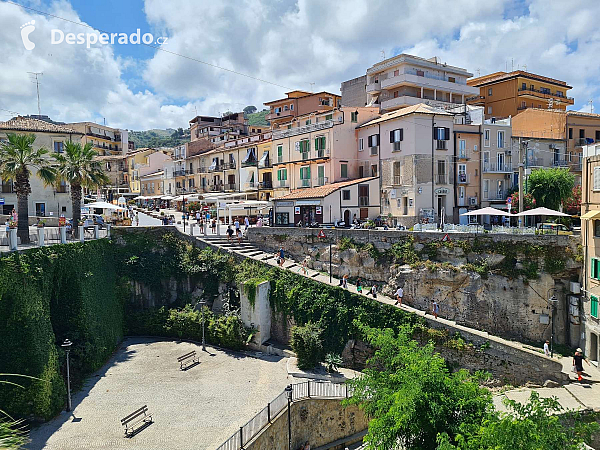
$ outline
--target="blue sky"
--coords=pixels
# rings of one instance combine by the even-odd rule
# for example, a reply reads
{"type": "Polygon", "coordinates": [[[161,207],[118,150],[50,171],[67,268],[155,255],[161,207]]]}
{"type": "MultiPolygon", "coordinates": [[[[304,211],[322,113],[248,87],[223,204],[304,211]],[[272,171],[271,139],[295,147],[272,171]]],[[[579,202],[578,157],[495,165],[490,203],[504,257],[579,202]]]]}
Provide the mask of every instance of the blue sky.
{"type": "MultiPolygon", "coordinates": [[[[562,80],[574,86],[569,95],[577,99],[573,109],[585,109],[592,98],[600,111],[600,33],[596,21],[600,14],[600,2],[548,0],[453,0],[400,0],[325,2],[318,0],[220,0],[216,2],[180,0],[16,0],[22,4],[110,32],[149,32],[170,38],[164,49],[294,89],[339,91],[341,82],[364,74],[367,68],[380,60],[382,49],[388,57],[403,51],[426,58],[437,56],[448,63],[482,75],[514,66],[562,80]]],[[[86,28],[36,13],[0,0],[0,84],[0,120],[5,120],[13,110],[26,115],[38,111],[35,90],[27,71],[44,72],[40,91],[42,112],[62,121],[106,120],[109,125],[134,129],[185,127],[195,114],[216,114],[254,104],[260,109],[263,103],[281,97],[287,89],[235,74],[141,45],[95,45],[90,49],[77,45],[50,45],[49,36],[56,27],[67,32],[87,32],[86,28]],[[36,46],[31,52],[22,46],[20,26],[35,19],[37,28],[30,35],[36,46]]]]}

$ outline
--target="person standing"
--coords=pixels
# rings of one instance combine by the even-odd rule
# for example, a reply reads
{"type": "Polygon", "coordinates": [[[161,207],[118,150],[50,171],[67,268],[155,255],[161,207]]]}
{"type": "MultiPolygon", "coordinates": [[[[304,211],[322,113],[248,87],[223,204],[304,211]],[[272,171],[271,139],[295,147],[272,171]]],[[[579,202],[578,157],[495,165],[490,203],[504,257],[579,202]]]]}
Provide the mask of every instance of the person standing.
{"type": "Polygon", "coordinates": [[[306,257],[303,261],[301,269],[303,272],[306,277],[308,274],[307,268],[308,262],[307,258],[306,257]]]}
{"type": "Polygon", "coordinates": [[[13,207],[11,214],[13,223],[14,222],[18,222],[18,215],[15,209],[13,207]]]}
{"type": "Polygon", "coordinates": [[[544,352],[545,356],[550,357],[551,355],[549,347],[549,342],[550,341],[546,340],[543,347],[544,352]]]}
{"type": "Polygon", "coordinates": [[[362,293],[362,282],[360,278],[358,278],[356,284],[357,291],[358,293],[362,293]]]}
{"type": "Polygon", "coordinates": [[[227,236],[228,242],[231,242],[233,234],[233,228],[232,230],[231,225],[228,225],[227,232],[227,236]]]}
{"type": "Polygon", "coordinates": [[[245,227],[245,231],[247,231],[249,227],[249,225],[250,225],[248,216],[245,216],[244,221],[245,227]]]}
{"type": "Polygon", "coordinates": [[[240,228],[240,223],[237,217],[236,218],[234,222],[234,225],[236,233],[236,236],[240,228]]]}
{"type": "Polygon", "coordinates": [[[348,276],[349,275],[345,274],[342,279],[342,288],[344,289],[348,289],[348,276]]]}
{"type": "Polygon", "coordinates": [[[573,358],[573,365],[578,376],[578,381],[582,381],[583,365],[583,360],[584,362],[584,359],[589,366],[589,363],[582,353],[582,349],[578,347],[573,358]]]}
{"type": "Polygon", "coordinates": [[[137,211],[135,216],[136,226],[139,226],[139,214],[137,211]]]}
{"type": "Polygon", "coordinates": [[[402,305],[403,291],[402,287],[398,287],[397,291],[395,292],[396,300],[395,305],[399,305],[400,306],[402,305]]]}
{"type": "Polygon", "coordinates": [[[377,289],[376,285],[373,285],[370,291],[370,292],[374,299],[375,298],[377,297],[377,289]]]}
{"type": "Polygon", "coordinates": [[[284,249],[281,247],[280,246],[279,253],[279,259],[278,263],[280,267],[283,267],[285,260],[285,256],[284,249]]]}
{"type": "Polygon", "coordinates": [[[196,211],[196,219],[197,223],[200,223],[201,219],[201,215],[200,211],[196,211]]]}
{"type": "Polygon", "coordinates": [[[216,234],[216,221],[213,217],[211,225],[211,232],[212,234],[216,234]]]}
{"type": "Polygon", "coordinates": [[[238,228],[236,234],[238,240],[238,244],[241,244],[242,239],[243,235],[241,229],[238,228]]]}
{"type": "Polygon", "coordinates": [[[434,299],[432,306],[432,311],[435,318],[436,319],[438,318],[439,310],[439,304],[434,299]]]}

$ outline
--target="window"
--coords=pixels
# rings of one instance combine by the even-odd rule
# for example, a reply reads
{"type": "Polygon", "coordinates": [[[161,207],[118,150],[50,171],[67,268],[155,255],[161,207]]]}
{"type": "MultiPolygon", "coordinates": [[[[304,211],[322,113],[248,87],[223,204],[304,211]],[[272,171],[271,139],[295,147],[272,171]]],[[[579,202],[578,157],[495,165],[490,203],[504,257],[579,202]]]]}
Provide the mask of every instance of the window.
{"type": "Polygon", "coordinates": [[[579,129],[579,138],[581,139],[585,138],[585,129],[579,129]]]}
{"type": "Polygon", "coordinates": [[[488,88],[488,96],[492,96],[492,88],[488,88]]]}
{"type": "Polygon", "coordinates": [[[595,140],[596,142],[600,141],[600,130],[596,130],[595,133],[595,140]]]}
{"type": "Polygon", "coordinates": [[[600,220],[595,220],[593,221],[594,237],[599,238],[600,238],[600,220]]]}
{"type": "Polygon", "coordinates": [[[371,175],[372,177],[376,177],[377,175],[377,165],[373,164],[372,166],[371,164],[371,175]]]}
{"type": "Polygon", "coordinates": [[[287,125],[287,129],[291,129],[292,127],[292,125],[287,125]]]}
{"type": "Polygon", "coordinates": [[[368,147],[372,148],[371,149],[371,153],[373,154],[373,148],[375,148],[375,154],[378,154],[376,153],[377,149],[376,148],[379,144],[379,135],[377,134],[373,134],[375,135],[370,135],[368,138],[368,147]]]}
{"type": "Polygon", "coordinates": [[[484,132],[484,147],[489,147],[490,145],[490,129],[485,129],[484,132]]]}
{"type": "Polygon", "coordinates": [[[593,190],[595,191],[600,190],[600,166],[598,167],[594,167],[593,176],[593,190]]]}
{"type": "Polygon", "coordinates": [[[288,106],[286,105],[284,105],[284,111],[288,111],[288,106]]]}
{"type": "Polygon", "coordinates": [[[420,70],[416,70],[416,75],[419,76],[424,77],[424,71],[420,70]]]}
{"type": "Polygon", "coordinates": [[[304,187],[310,187],[310,166],[305,166],[307,167],[301,167],[300,170],[300,174],[301,186],[304,187]]]}
{"type": "Polygon", "coordinates": [[[450,138],[450,132],[449,128],[439,127],[434,127],[434,139],[437,140],[449,140],[450,138]]]}
{"type": "Polygon", "coordinates": [[[398,91],[394,91],[393,94],[393,98],[398,98],[398,91]]]}
{"type": "Polygon", "coordinates": [[[348,178],[348,164],[346,163],[340,164],[341,172],[340,174],[341,178],[348,178]]]}
{"type": "Polygon", "coordinates": [[[488,106],[487,110],[487,114],[492,114],[492,106],[488,106]]]}
{"type": "Polygon", "coordinates": [[[351,112],[351,121],[352,123],[356,123],[358,118],[358,111],[354,112],[351,112]]]}
{"type": "Polygon", "coordinates": [[[351,198],[351,194],[350,190],[342,190],[342,199],[344,200],[348,200],[348,202],[351,198]]]}
{"type": "Polygon", "coordinates": [[[302,154],[302,158],[304,159],[308,158],[308,155],[310,151],[310,142],[308,139],[304,139],[306,140],[299,141],[299,150],[302,154]]]}
{"type": "Polygon", "coordinates": [[[441,159],[437,161],[437,178],[436,182],[439,184],[446,184],[446,161],[442,159],[441,159]]]}
{"type": "Polygon", "coordinates": [[[289,213],[283,213],[277,212],[275,215],[275,221],[276,225],[289,225],[289,213]]]}
{"type": "Polygon", "coordinates": [[[598,299],[596,296],[592,295],[590,297],[590,313],[592,317],[597,318],[598,318],[598,299]]]}
{"type": "Polygon", "coordinates": [[[400,185],[401,183],[401,162],[399,161],[394,161],[393,164],[393,185],[400,185]]]}
{"type": "Polygon", "coordinates": [[[527,88],[527,86],[525,82],[523,82],[521,88],[522,90],[526,90],[527,88]]]}
{"type": "Polygon", "coordinates": [[[320,151],[324,151],[326,147],[326,137],[324,136],[319,136],[315,138],[315,150],[320,151]]]}
{"type": "Polygon", "coordinates": [[[591,265],[591,272],[590,276],[591,278],[596,280],[600,280],[600,259],[592,257],[590,267],[591,265]]]}
{"type": "Polygon", "coordinates": [[[64,142],[54,142],[54,152],[58,153],[62,153],[64,150],[64,142]]]}
{"type": "Polygon", "coordinates": [[[286,185],[287,177],[287,169],[278,169],[277,174],[277,180],[279,181],[279,185],[281,186],[285,186],[286,185]]]}
{"type": "Polygon", "coordinates": [[[536,90],[534,88],[534,85],[532,84],[530,84],[530,90],[532,91],[536,90]]]}
{"type": "Polygon", "coordinates": [[[325,116],[325,120],[331,120],[333,119],[333,115],[331,114],[329,114],[325,116]]]}
{"type": "Polygon", "coordinates": [[[455,83],[455,77],[448,77],[448,81],[454,83],[455,83]]]}
{"type": "Polygon", "coordinates": [[[498,136],[497,147],[500,148],[504,148],[504,131],[498,131],[498,136]]]}
{"type": "Polygon", "coordinates": [[[358,151],[363,151],[364,149],[364,140],[363,138],[359,138],[359,142],[358,151]]]}
{"type": "Polygon", "coordinates": [[[283,160],[282,153],[283,153],[283,149],[282,145],[278,145],[277,148],[277,155],[278,161],[280,164],[283,160]]]}
{"type": "Polygon", "coordinates": [[[294,109],[294,104],[290,104],[290,107],[289,107],[292,112],[294,109]]]}
{"type": "Polygon", "coordinates": [[[390,143],[392,143],[393,147],[392,151],[400,151],[401,149],[401,142],[403,139],[403,129],[398,129],[394,130],[390,130],[390,143]]]}
{"type": "Polygon", "coordinates": [[[573,139],[573,128],[569,128],[568,134],[568,138],[571,139],[573,139]]]}
{"type": "Polygon", "coordinates": [[[395,71],[394,69],[394,75],[392,76],[397,76],[399,75],[399,71],[397,68],[395,71]]]}
{"type": "Polygon", "coordinates": [[[484,199],[488,199],[489,197],[489,181],[488,179],[484,179],[483,182],[483,197],[484,199]]]}
{"type": "Polygon", "coordinates": [[[459,157],[462,158],[466,158],[466,140],[462,139],[460,140],[459,141],[459,157]]]}
{"type": "Polygon", "coordinates": [[[310,125],[311,123],[311,119],[309,119],[305,121],[305,125],[310,125]]]}
{"type": "Polygon", "coordinates": [[[281,107],[276,107],[275,109],[274,107],[274,112],[278,114],[281,112],[281,107]]]}

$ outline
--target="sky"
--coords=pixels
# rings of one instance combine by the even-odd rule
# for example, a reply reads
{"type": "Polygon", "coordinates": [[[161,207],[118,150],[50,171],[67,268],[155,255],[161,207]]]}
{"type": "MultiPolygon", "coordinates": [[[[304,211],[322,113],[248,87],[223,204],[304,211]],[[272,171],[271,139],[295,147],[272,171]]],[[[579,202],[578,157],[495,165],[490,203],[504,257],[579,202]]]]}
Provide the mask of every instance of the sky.
{"type": "Polygon", "coordinates": [[[437,56],[448,64],[465,68],[475,75],[518,68],[565,81],[574,88],[568,94],[576,99],[572,109],[589,111],[592,99],[595,113],[600,111],[600,29],[595,22],[600,15],[600,1],[524,0],[513,1],[495,0],[345,0],[325,2],[318,0],[70,0],[0,0],[0,120],[7,120],[17,114],[38,114],[35,79],[27,72],[39,72],[41,113],[64,122],[90,121],[132,130],[187,127],[194,115],[217,115],[228,110],[238,111],[251,104],[262,110],[264,102],[283,97],[289,89],[340,92],[340,82],[365,74],[367,68],[380,60],[403,52],[426,58],[437,56]],[[154,47],[128,43],[100,44],[52,43],[52,35],[100,32],[134,34],[138,28],[141,34],[151,33],[154,47]],[[23,36],[36,47],[27,50],[23,36]],[[162,45],[156,45],[156,38],[167,39],[162,45]]]}

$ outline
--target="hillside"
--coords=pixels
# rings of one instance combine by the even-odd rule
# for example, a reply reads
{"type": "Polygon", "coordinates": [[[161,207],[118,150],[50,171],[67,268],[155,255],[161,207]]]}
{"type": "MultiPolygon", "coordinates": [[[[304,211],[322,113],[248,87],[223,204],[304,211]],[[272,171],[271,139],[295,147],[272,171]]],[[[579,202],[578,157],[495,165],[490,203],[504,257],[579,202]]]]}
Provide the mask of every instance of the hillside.
{"type": "Polygon", "coordinates": [[[248,121],[248,125],[252,126],[268,126],[269,124],[266,119],[266,116],[269,112],[268,108],[264,110],[251,114],[247,114],[248,121]]]}
{"type": "Polygon", "coordinates": [[[143,131],[129,131],[129,139],[134,142],[136,148],[153,147],[173,147],[190,141],[190,129],[183,130],[181,127],[177,130],[168,128],[169,129],[154,129],[143,131]]]}

